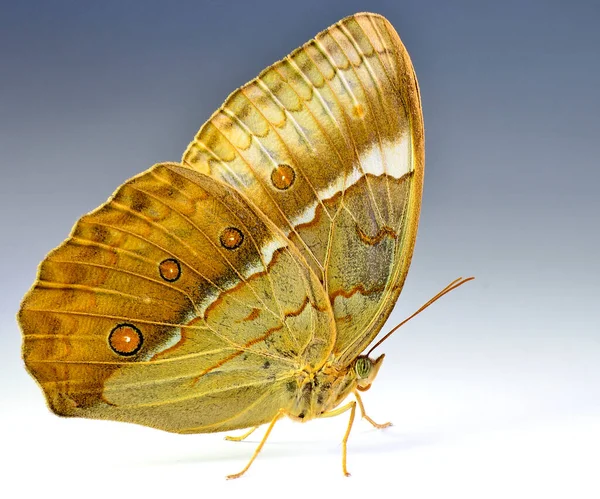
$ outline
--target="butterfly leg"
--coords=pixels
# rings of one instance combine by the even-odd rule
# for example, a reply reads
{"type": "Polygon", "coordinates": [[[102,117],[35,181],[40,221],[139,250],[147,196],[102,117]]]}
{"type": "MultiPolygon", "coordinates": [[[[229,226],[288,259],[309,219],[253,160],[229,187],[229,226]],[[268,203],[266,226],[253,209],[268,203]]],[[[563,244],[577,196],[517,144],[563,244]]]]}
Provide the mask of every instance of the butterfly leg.
{"type": "Polygon", "coordinates": [[[354,394],[359,406],[361,413],[362,418],[366,419],[373,426],[378,429],[382,429],[391,426],[393,423],[389,422],[382,424],[377,423],[366,414],[364,406],[362,399],[357,391],[355,389],[354,394]]]}
{"type": "Polygon", "coordinates": [[[243,434],[239,436],[225,436],[225,440],[232,441],[242,441],[252,434],[258,427],[259,426],[255,426],[243,434]]]}
{"type": "Polygon", "coordinates": [[[350,476],[350,474],[347,470],[347,443],[354,420],[355,416],[356,408],[356,403],[357,402],[353,401],[341,407],[331,411],[321,414],[320,417],[333,417],[341,414],[349,410],[351,411],[347,429],[342,442],[342,464],[343,472],[345,476],[350,476]]]}
{"type": "Polygon", "coordinates": [[[260,443],[256,449],[253,455],[248,463],[241,472],[234,474],[228,475],[226,479],[232,479],[241,477],[250,467],[253,462],[256,458],[262,449],[275,424],[286,412],[284,409],[280,409],[272,420],[267,429],[260,443]]]}

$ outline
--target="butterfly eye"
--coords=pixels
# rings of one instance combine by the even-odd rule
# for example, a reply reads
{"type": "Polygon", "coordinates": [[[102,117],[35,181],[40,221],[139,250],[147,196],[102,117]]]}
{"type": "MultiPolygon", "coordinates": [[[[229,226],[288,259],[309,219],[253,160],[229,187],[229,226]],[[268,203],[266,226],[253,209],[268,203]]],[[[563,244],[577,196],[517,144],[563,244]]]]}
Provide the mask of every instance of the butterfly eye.
{"type": "Polygon", "coordinates": [[[221,235],[220,238],[221,245],[227,249],[232,250],[238,248],[242,243],[244,239],[243,233],[238,229],[234,227],[229,227],[224,230],[221,235]]]}
{"type": "Polygon", "coordinates": [[[285,164],[281,164],[271,172],[271,180],[273,184],[277,189],[282,190],[286,190],[294,183],[295,179],[295,171],[289,165],[285,164]]]}
{"type": "Polygon", "coordinates": [[[367,357],[359,357],[356,362],[355,366],[355,370],[357,375],[359,379],[363,379],[367,378],[372,368],[372,364],[371,360],[367,357]]]}
{"type": "Polygon", "coordinates": [[[159,265],[159,271],[160,275],[165,281],[172,282],[176,281],[179,279],[181,272],[181,268],[179,262],[175,259],[170,258],[162,261],[159,265]]]}
{"type": "Polygon", "coordinates": [[[137,353],[141,348],[143,341],[143,337],[141,331],[136,327],[130,324],[120,324],[113,329],[109,335],[108,342],[112,350],[119,355],[126,356],[131,356],[137,353]]]}

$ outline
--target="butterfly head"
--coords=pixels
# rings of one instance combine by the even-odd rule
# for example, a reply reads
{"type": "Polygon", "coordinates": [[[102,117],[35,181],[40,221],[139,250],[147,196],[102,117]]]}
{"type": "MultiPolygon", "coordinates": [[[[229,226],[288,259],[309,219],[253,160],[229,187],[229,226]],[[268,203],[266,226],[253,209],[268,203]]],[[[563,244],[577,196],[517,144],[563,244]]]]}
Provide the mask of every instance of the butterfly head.
{"type": "Polygon", "coordinates": [[[354,369],[356,373],[357,389],[361,391],[365,391],[369,389],[380,368],[385,355],[383,354],[374,360],[367,356],[360,356],[355,360],[354,369]]]}

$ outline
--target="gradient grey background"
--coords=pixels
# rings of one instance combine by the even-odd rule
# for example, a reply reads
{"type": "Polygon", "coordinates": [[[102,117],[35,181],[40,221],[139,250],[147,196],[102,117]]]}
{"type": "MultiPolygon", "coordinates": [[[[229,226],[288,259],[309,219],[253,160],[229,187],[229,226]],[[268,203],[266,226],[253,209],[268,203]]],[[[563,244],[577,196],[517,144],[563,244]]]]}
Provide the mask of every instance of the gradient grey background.
{"type": "MultiPolygon", "coordinates": [[[[367,402],[373,417],[395,421],[388,438],[361,426],[365,444],[350,444],[349,464],[356,488],[360,480],[382,481],[381,468],[397,462],[419,463],[412,453],[440,441],[484,438],[491,431],[519,431],[523,442],[543,425],[565,429],[564,445],[554,444],[555,430],[548,431],[547,454],[559,458],[535,469],[536,456],[514,447],[515,460],[525,452],[530,467],[523,478],[549,476],[548,491],[569,491],[569,483],[595,483],[585,466],[600,459],[600,259],[599,137],[600,133],[600,3],[591,1],[329,1],[321,0],[241,2],[104,0],[100,2],[60,1],[0,2],[0,225],[2,229],[0,308],[0,447],[0,456],[14,478],[28,463],[30,472],[45,465],[29,456],[32,449],[73,448],[75,459],[92,459],[90,448],[80,442],[106,427],[109,437],[148,439],[147,455],[155,452],[152,441],[175,446],[160,432],[105,422],[62,420],[48,413],[39,389],[24,371],[20,357],[20,334],[15,318],[21,298],[34,281],[37,264],[66,237],[77,218],[101,204],[126,179],[161,161],[178,159],[198,128],[234,89],[341,17],[363,10],[383,13],[397,29],[412,58],[420,82],[426,129],[426,177],[420,228],[412,268],[387,330],[457,276],[476,275],[476,280],[443,299],[381,347],[388,357],[367,402]],[[573,463],[570,480],[560,483],[561,465],[573,463]],[[368,472],[357,456],[362,448],[375,468],[368,472]],[[385,448],[385,460],[378,461],[380,448],[385,448]]],[[[284,462],[283,476],[324,452],[325,456],[318,480],[339,480],[339,440],[346,425],[344,417],[323,440],[312,436],[312,425],[291,427],[314,444],[295,457],[295,447],[267,446],[253,471],[259,481],[270,463],[284,462]]],[[[187,474],[204,480],[210,461],[205,447],[210,435],[175,440],[186,447],[187,474]]],[[[223,449],[213,473],[220,476],[243,466],[255,444],[232,448],[220,442],[223,449]]],[[[512,470],[510,452],[505,459],[479,471],[507,486],[506,469],[512,470]]],[[[447,492],[467,493],[470,474],[449,477],[447,492]]],[[[414,476],[429,476],[430,459],[425,459],[414,476]]],[[[395,474],[385,473],[386,480],[411,483],[395,474]]],[[[183,475],[183,465],[170,467],[175,477],[183,475]]],[[[451,451],[441,467],[457,460],[451,451]]],[[[178,463],[177,452],[171,450],[172,463],[178,463]]]]}

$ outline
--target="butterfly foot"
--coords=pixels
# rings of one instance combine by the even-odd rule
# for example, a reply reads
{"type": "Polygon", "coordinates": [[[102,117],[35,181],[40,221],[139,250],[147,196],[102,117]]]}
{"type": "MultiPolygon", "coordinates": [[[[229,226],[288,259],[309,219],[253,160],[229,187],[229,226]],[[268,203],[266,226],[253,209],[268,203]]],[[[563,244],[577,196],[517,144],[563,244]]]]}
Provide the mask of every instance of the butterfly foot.
{"type": "Polygon", "coordinates": [[[228,480],[230,480],[238,478],[242,476],[245,470],[239,473],[227,475],[226,478],[228,480]]]}
{"type": "Polygon", "coordinates": [[[228,441],[232,441],[237,442],[242,441],[245,439],[255,431],[258,427],[258,426],[252,428],[245,433],[239,436],[225,436],[224,439],[228,441]]]}
{"type": "Polygon", "coordinates": [[[373,426],[378,429],[382,429],[387,428],[394,425],[390,422],[387,422],[383,424],[374,423],[373,426]]]}
{"type": "Polygon", "coordinates": [[[387,422],[383,424],[376,423],[375,421],[365,414],[364,413],[363,418],[366,419],[374,428],[379,429],[383,429],[392,426],[392,422],[387,422]]]}

